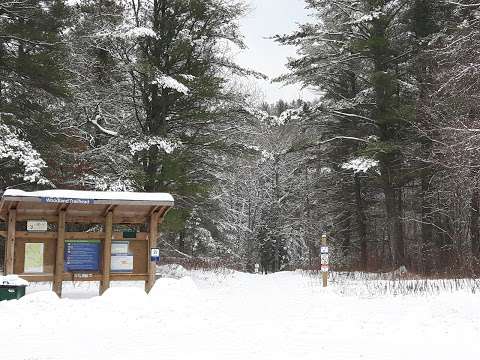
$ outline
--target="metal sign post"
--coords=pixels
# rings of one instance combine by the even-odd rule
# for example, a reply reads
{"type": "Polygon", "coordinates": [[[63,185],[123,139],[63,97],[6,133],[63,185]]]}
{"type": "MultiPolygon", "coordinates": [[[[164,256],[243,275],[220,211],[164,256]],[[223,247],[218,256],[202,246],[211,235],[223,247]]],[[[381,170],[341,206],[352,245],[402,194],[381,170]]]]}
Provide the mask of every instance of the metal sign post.
{"type": "Polygon", "coordinates": [[[321,240],[321,267],[322,277],[323,287],[327,287],[328,283],[329,260],[329,249],[327,245],[327,238],[326,234],[323,234],[321,240]]]}

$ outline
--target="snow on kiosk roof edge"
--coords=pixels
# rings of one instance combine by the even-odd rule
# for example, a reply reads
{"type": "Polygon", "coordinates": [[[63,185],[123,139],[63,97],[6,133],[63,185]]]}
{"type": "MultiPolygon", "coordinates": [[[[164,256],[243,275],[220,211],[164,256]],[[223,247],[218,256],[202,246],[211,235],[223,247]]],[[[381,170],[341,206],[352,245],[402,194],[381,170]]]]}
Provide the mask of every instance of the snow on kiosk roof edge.
{"type": "Polygon", "coordinates": [[[67,190],[47,190],[28,192],[16,189],[8,189],[3,193],[1,201],[23,201],[40,202],[44,199],[58,199],[58,201],[71,199],[88,200],[93,201],[93,204],[135,204],[174,206],[174,199],[172,195],[168,193],[151,193],[129,192],[115,192],[93,191],[67,190]]]}

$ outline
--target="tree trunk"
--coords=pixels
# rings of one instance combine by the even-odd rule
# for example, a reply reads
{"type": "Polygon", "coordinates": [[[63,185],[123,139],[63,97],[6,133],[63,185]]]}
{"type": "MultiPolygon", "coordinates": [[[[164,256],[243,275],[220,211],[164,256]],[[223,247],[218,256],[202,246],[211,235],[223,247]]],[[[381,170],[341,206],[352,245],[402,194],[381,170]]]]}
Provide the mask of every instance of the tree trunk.
{"type": "Polygon", "coordinates": [[[399,193],[395,188],[396,175],[400,173],[399,166],[401,162],[400,155],[395,148],[389,148],[397,138],[394,119],[391,111],[394,105],[393,99],[394,95],[395,87],[394,77],[388,72],[389,66],[388,55],[391,51],[388,40],[387,29],[388,23],[385,18],[381,18],[373,22],[373,27],[371,31],[371,35],[375,42],[382,45],[372,48],[374,67],[373,87],[375,94],[375,104],[374,117],[379,128],[380,140],[388,146],[380,152],[380,159],[381,178],[385,199],[387,232],[390,245],[393,266],[397,267],[404,264],[403,226],[400,215],[402,199],[398,197],[399,193]],[[386,40],[380,43],[379,39],[386,40]]]}
{"type": "Polygon", "coordinates": [[[345,220],[345,224],[343,232],[343,236],[342,247],[343,255],[347,257],[350,255],[351,239],[351,215],[350,211],[347,211],[345,220]]]}
{"type": "Polygon", "coordinates": [[[421,180],[421,194],[422,198],[421,219],[422,249],[421,247],[422,257],[421,259],[423,271],[425,274],[429,274],[432,270],[432,246],[433,226],[432,205],[430,196],[428,192],[429,188],[430,176],[424,175],[421,180]]]}
{"type": "Polygon", "coordinates": [[[341,246],[341,250],[344,257],[348,257],[350,253],[351,239],[350,229],[351,227],[351,215],[352,217],[350,201],[345,198],[343,200],[343,208],[344,210],[340,218],[337,226],[338,228],[337,233],[337,237],[339,241],[339,245],[341,246]]]}
{"type": "Polygon", "coordinates": [[[157,146],[151,146],[146,155],[146,159],[144,161],[144,168],[146,179],[144,187],[146,192],[155,192],[159,191],[157,184],[157,180],[158,170],[160,165],[159,158],[160,155],[157,146]]]}
{"type": "Polygon", "coordinates": [[[392,265],[396,268],[404,264],[405,258],[405,254],[403,236],[403,226],[400,212],[402,199],[398,199],[398,191],[395,190],[389,178],[388,174],[382,174],[383,180],[383,187],[385,198],[386,216],[388,235],[392,258],[392,265]]]}
{"type": "Polygon", "coordinates": [[[185,253],[185,232],[183,231],[182,230],[179,234],[179,242],[178,247],[180,252],[185,253]]]}
{"type": "Polygon", "coordinates": [[[470,214],[470,222],[469,226],[470,234],[470,239],[472,255],[474,258],[478,260],[480,253],[480,245],[479,222],[479,198],[480,198],[478,189],[475,188],[472,193],[471,199],[470,214]]]}
{"type": "Polygon", "coordinates": [[[367,236],[366,232],[367,230],[366,223],[366,219],[364,211],[363,202],[361,191],[361,180],[358,174],[355,174],[354,178],[355,182],[355,188],[356,210],[356,219],[358,227],[358,231],[360,246],[360,258],[361,270],[366,271],[368,267],[368,259],[367,236]]]}

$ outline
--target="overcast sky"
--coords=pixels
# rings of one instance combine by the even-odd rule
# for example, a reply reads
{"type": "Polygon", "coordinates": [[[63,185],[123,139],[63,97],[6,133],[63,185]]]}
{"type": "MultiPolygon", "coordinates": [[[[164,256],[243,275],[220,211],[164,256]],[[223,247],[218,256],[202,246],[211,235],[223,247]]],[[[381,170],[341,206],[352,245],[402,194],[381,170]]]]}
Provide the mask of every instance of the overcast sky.
{"type": "MultiPolygon", "coordinates": [[[[288,57],[295,57],[295,47],[282,46],[267,38],[273,35],[289,33],[296,29],[298,23],[303,23],[308,20],[307,11],[303,0],[246,0],[250,5],[251,11],[241,22],[243,32],[248,49],[237,54],[236,58],[237,62],[246,67],[259,71],[272,78],[279,76],[287,72],[285,65],[288,57]]],[[[273,102],[279,99],[290,100],[301,98],[311,99],[314,95],[306,90],[301,91],[299,86],[283,86],[277,83],[272,84],[268,81],[252,81],[265,96],[265,101],[273,102]]]]}

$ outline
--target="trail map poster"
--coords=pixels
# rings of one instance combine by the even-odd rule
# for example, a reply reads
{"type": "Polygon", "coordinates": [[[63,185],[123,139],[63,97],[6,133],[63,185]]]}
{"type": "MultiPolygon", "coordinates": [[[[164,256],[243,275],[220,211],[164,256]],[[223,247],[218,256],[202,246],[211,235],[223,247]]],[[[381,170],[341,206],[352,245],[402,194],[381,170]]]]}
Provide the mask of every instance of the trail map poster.
{"type": "Polygon", "coordinates": [[[44,243],[25,243],[25,252],[24,269],[24,273],[41,273],[45,270],[43,268],[44,248],[44,243]]]}

